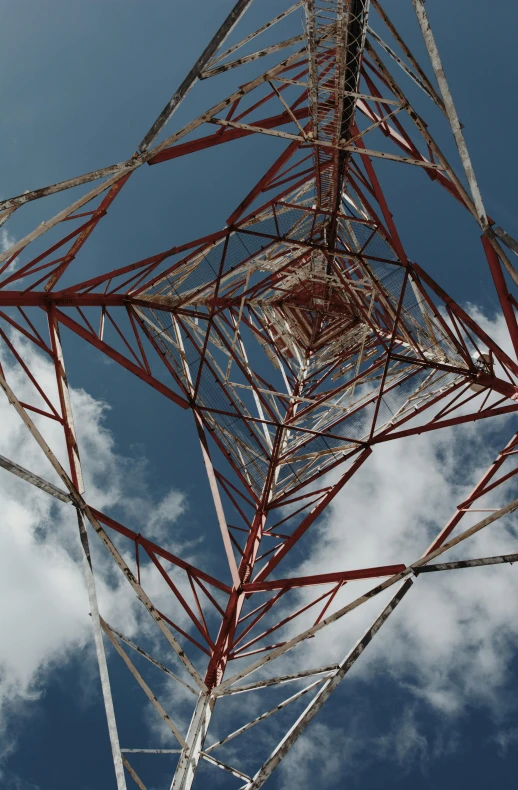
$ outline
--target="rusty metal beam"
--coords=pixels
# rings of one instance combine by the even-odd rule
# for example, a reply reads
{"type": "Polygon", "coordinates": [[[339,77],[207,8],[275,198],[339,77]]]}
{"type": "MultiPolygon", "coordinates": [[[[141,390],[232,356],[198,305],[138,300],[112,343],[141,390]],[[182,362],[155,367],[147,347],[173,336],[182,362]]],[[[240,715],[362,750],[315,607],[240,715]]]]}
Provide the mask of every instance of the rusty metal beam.
{"type": "Polygon", "coordinates": [[[253,0],[238,0],[229,14],[194,65],[146,134],[139,145],[139,150],[144,153],[156,138],[200,76],[209,62],[251,4],[253,0]]]}

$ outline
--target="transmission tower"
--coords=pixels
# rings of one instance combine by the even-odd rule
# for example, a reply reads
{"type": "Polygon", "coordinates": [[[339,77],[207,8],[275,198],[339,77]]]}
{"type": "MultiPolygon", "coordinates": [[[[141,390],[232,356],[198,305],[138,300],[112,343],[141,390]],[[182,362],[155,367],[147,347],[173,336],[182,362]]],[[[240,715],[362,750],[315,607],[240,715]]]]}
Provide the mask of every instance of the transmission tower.
{"type": "MultiPolygon", "coordinates": [[[[499,486],[515,474],[518,434],[511,436],[479,483],[414,563],[383,565],[383,547],[368,566],[327,573],[293,576],[292,549],[310,562],[311,537],[324,512],[380,444],[517,411],[517,301],[508,288],[518,280],[509,251],[518,252],[518,244],[487,215],[422,0],[407,3],[409,15],[415,13],[430,60],[428,77],[378,0],[302,0],[289,7],[279,0],[278,14],[255,30],[246,27],[251,0],[239,0],[129,160],[1,202],[1,224],[26,204],[72,188],[81,196],[1,253],[0,334],[13,359],[34,386],[33,402],[21,402],[2,371],[0,385],[62,482],[61,487],[3,457],[0,465],[76,509],[99,667],[118,790],[130,780],[145,788],[130,760],[139,749],[120,748],[105,651],[119,655],[172,734],[172,790],[192,788],[202,763],[244,790],[259,790],[422,573],[516,561],[518,554],[450,561],[442,555],[518,507],[499,486]],[[189,419],[209,483],[228,568],[224,575],[194,565],[147,538],[145,524],[138,534],[97,508],[84,491],[61,338],[65,331],[77,336],[169,399],[172,418],[189,419]],[[87,279],[79,262],[85,245],[135,171],[247,137],[278,137],[279,155],[230,216],[224,229],[87,279]],[[396,179],[400,168],[415,168],[451,203],[457,202],[473,217],[514,352],[506,353],[418,264],[408,259],[377,174],[380,159],[389,162],[396,179]],[[173,670],[118,630],[99,613],[89,539],[100,540],[161,633],[173,670]],[[338,663],[302,667],[297,657],[307,641],[380,594],[384,604],[375,620],[338,663]],[[144,658],[193,698],[192,720],[185,730],[144,678],[144,658]],[[250,767],[250,754],[241,743],[302,697],[304,706],[280,740],[250,767]],[[210,81],[218,102],[182,127],[173,129],[175,110],[201,81],[210,81]],[[460,164],[454,170],[408,96],[423,95],[435,122],[451,128],[460,164]],[[211,738],[211,719],[217,709],[224,725],[230,700],[238,701],[245,717],[251,695],[265,700],[262,714],[211,738]],[[31,347],[54,365],[58,399],[47,392],[24,357],[31,347]],[[169,615],[155,606],[143,582],[143,566],[163,578],[171,594],[169,615]],[[62,425],[67,449],[66,464],[44,438],[47,421],[62,425]],[[464,522],[490,492],[501,499],[481,520],[464,522]],[[365,593],[354,594],[356,581],[372,582],[365,593]]],[[[252,757],[257,757],[262,739],[256,738],[252,757]]]]}

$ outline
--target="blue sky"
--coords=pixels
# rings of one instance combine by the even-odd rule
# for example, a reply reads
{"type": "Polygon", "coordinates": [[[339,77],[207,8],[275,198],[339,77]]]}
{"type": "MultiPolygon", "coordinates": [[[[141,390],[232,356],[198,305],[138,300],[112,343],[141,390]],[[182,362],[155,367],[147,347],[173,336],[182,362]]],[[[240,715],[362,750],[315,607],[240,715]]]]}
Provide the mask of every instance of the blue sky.
{"type": "MultiPolygon", "coordinates": [[[[0,197],[4,198],[130,157],[141,138],[231,6],[228,2],[197,0],[184,4],[153,0],[18,0],[14,2],[1,2],[0,60],[4,77],[0,91],[2,139],[0,197]]],[[[477,645],[464,635],[479,628],[476,621],[453,639],[454,650],[436,653],[445,681],[431,664],[421,674],[409,660],[401,661],[385,642],[386,657],[377,654],[368,671],[340,690],[313,730],[313,740],[299,747],[291,767],[300,782],[318,778],[323,790],[342,787],[345,780],[360,788],[455,787],[461,782],[483,788],[497,781],[501,788],[514,786],[517,766],[518,718],[513,693],[518,677],[518,641],[513,634],[500,643],[506,613],[483,610],[478,602],[480,616],[489,626],[477,645]],[[499,669],[481,659],[479,647],[492,640],[503,656],[499,669]],[[425,697],[423,689],[428,684],[457,702],[453,707],[425,697]],[[471,687],[462,673],[471,672],[478,683],[488,682],[488,694],[471,687]],[[334,751],[342,752],[343,760],[335,765],[334,751]],[[318,757],[327,755],[325,771],[318,757]]],[[[37,501],[34,506],[50,536],[45,555],[29,539],[42,525],[23,522],[32,553],[20,561],[37,578],[35,561],[59,564],[55,594],[49,597],[49,626],[58,649],[37,660],[38,644],[17,637],[24,627],[5,626],[13,638],[1,677],[5,683],[11,667],[35,654],[2,720],[6,747],[0,777],[8,789],[112,788],[114,784],[103,708],[83,615],[66,619],[66,598],[74,571],[61,553],[61,537],[48,524],[66,519],[37,501]]],[[[174,544],[203,564],[218,550],[214,517],[191,424],[154,393],[74,338],[65,337],[71,386],[87,391],[77,408],[99,435],[86,454],[93,465],[102,457],[102,473],[114,475],[116,492],[91,472],[91,487],[137,529],[143,512],[164,500],[172,506],[171,516],[156,528],[169,527],[174,544]]],[[[89,242],[83,265],[90,271],[114,267],[223,227],[228,215],[281,149],[277,140],[244,141],[137,172],[110,212],[110,228],[102,224],[89,242]]],[[[517,112],[513,99],[517,70],[513,57],[518,9],[508,0],[500,0],[494,15],[480,2],[436,0],[429,10],[489,215],[518,237],[515,189],[518,167],[514,154],[517,112]]],[[[496,331],[501,331],[477,230],[467,213],[420,173],[382,163],[380,176],[408,254],[430,271],[459,302],[477,304],[496,331]]],[[[489,432],[411,445],[399,455],[387,456],[389,462],[423,461],[414,481],[422,508],[437,507],[431,495],[453,497],[447,472],[468,459],[473,475],[491,455],[482,448],[494,438],[489,432]],[[425,477],[432,463],[435,487],[425,477]]],[[[124,745],[152,746],[162,737],[119,663],[111,658],[112,681],[124,745]]],[[[152,790],[167,786],[171,776],[169,756],[135,761],[152,790]]],[[[422,55],[409,0],[393,0],[385,6],[422,55]]],[[[178,124],[213,101],[211,84],[203,84],[178,114],[178,124]]],[[[15,239],[38,217],[39,208],[30,206],[6,227],[15,239]]],[[[413,646],[424,657],[441,631],[440,620],[435,631],[413,646]]],[[[275,14],[276,2],[258,0],[257,18],[275,14]]],[[[271,782],[272,788],[291,787],[288,773],[281,771],[271,782]]],[[[436,133],[449,154],[454,151],[444,129],[436,133]]],[[[381,470],[372,470],[371,484],[382,490],[381,470]]],[[[47,201],[49,215],[62,205],[60,197],[47,201]]],[[[340,506],[356,508],[360,489],[340,506]]],[[[497,605],[503,589],[494,588],[491,601],[497,605]]],[[[110,600],[114,613],[119,605],[116,594],[110,600]]],[[[206,781],[225,779],[210,772],[206,781]]]]}

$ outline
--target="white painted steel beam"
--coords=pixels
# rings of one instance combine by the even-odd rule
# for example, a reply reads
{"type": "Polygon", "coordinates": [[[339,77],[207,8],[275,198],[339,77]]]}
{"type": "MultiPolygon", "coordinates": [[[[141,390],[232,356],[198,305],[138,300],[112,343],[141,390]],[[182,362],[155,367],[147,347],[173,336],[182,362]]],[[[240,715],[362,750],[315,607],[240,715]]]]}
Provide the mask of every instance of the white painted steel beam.
{"type": "Polygon", "coordinates": [[[199,761],[202,757],[203,748],[215,702],[214,698],[209,693],[202,693],[199,697],[186,737],[187,747],[182,751],[170,790],[190,790],[195,776],[199,761]]]}
{"type": "Polygon", "coordinates": [[[63,502],[68,503],[72,502],[70,495],[49,482],[3,456],[0,455],[0,466],[15,475],[37,487],[63,502]]]}
{"type": "Polygon", "coordinates": [[[253,0],[238,0],[228,16],[180,85],[141,142],[138,149],[142,152],[146,151],[156,138],[202,73],[207,65],[251,4],[253,0]]]}
{"type": "Polygon", "coordinates": [[[124,761],[121,753],[107,664],[102,635],[101,620],[99,613],[95,583],[87,533],[81,512],[77,507],[77,516],[82,553],[84,571],[94,634],[95,645],[108,728],[118,790],[126,790],[126,784],[123,765],[124,761]]]}
{"type": "Polygon", "coordinates": [[[438,50],[428,18],[423,0],[412,0],[416,14],[444,104],[462,164],[476,209],[478,218],[481,228],[485,230],[488,225],[488,220],[468,150],[454,103],[444,71],[438,50]]]}
{"type": "Polygon", "coordinates": [[[272,753],[268,759],[246,787],[246,790],[258,790],[266,781],[296,741],[303,733],[305,729],[363,652],[369,643],[412,586],[413,581],[410,579],[405,581],[396,594],[340,664],[340,668],[330,678],[326,680],[323,686],[272,753]]]}

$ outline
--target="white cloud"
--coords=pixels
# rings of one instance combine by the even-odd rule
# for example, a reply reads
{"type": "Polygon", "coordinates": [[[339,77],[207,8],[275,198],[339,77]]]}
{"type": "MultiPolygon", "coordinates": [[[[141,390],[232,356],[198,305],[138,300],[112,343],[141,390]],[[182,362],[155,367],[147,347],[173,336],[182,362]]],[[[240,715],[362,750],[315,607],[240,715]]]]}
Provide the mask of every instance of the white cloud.
{"type": "MultiPolygon", "coordinates": [[[[86,650],[85,658],[93,658],[91,624],[80,559],[76,513],[70,505],[63,504],[0,468],[0,499],[2,506],[0,525],[0,597],[4,603],[0,610],[0,729],[5,735],[7,724],[27,710],[26,701],[38,699],[49,680],[51,670],[67,662],[71,655],[86,650]]],[[[119,455],[112,435],[103,425],[106,405],[80,390],[72,391],[74,414],[83,464],[88,501],[100,509],[128,504],[130,511],[136,498],[142,511],[146,512],[155,531],[165,532],[185,510],[183,495],[172,489],[155,506],[151,501],[146,482],[146,462],[142,457],[131,459],[119,455]]],[[[141,618],[146,633],[148,617],[121,574],[93,535],[91,540],[101,612],[106,619],[131,636],[141,618]]],[[[53,482],[61,484],[42,452],[2,392],[0,402],[0,453],[53,482]]],[[[53,367],[28,344],[22,344],[23,356],[52,402],[57,403],[53,367]]],[[[22,371],[4,356],[1,361],[7,379],[19,398],[40,407],[43,403],[22,371]]],[[[62,431],[59,423],[35,415],[34,420],[62,462],[66,459],[62,431]]],[[[143,582],[158,603],[166,597],[156,574],[152,574],[148,565],[142,568],[143,582]]],[[[3,745],[4,755],[13,745],[5,736],[3,745]]]]}
{"type": "Polygon", "coordinates": [[[148,538],[159,542],[162,547],[167,548],[171,541],[171,525],[186,513],[187,505],[184,494],[176,490],[170,490],[150,511],[147,496],[126,495],[124,506],[126,511],[134,518],[138,519],[145,524],[145,533],[148,538]]]}
{"type": "MultiPolygon", "coordinates": [[[[410,701],[395,733],[364,735],[372,754],[381,759],[393,759],[402,765],[411,760],[422,762],[440,752],[439,736],[433,741],[420,731],[414,711],[419,704],[454,722],[470,702],[501,716],[505,715],[504,691],[518,643],[518,627],[514,613],[518,590],[518,577],[512,566],[421,576],[350,675],[363,688],[383,674],[399,685],[410,701]]],[[[312,559],[292,571],[294,575],[409,561],[418,557],[494,456],[494,424],[484,423],[380,445],[335,502],[319,532],[312,559]]],[[[0,497],[5,506],[0,527],[0,594],[11,603],[0,611],[0,708],[7,700],[24,701],[38,695],[44,689],[49,670],[90,642],[90,625],[77,548],[77,528],[71,507],[57,505],[47,496],[0,470],[0,497]]],[[[147,514],[146,533],[161,542],[174,540],[170,527],[185,512],[186,504],[181,492],[172,490],[152,508],[145,484],[145,458],[121,458],[113,437],[102,424],[107,406],[81,391],[73,391],[73,402],[89,500],[101,509],[123,504],[136,520],[147,514]]],[[[95,558],[101,607],[106,619],[131,635],[136,630],[139,610],[125,581],[112,568],[106,556],[96,552],[95,558]]],[[[0,399],[0,453],[56,482],[56,478],[38,447],[5,399],[0,399]]],[[[304,666],[314,666],[343,656],[367,620],[363,607],[304,646],[304,666]]],[[[465,545],[461,556],[480,556],[516,549],[516,534],[499,522],[465,545]]],[[[304,739],[293,753],[300,776],[328,739],[338,738],[336,730],[327,728],[324,715],[313,725],[310,744],[304,739]]],[[[159,607],[172,599],[161,577],[148,566],[143,569],[143,584],[159,607]]],[[[32,371],[56,401],[53,371],[43,358],[27,348],[32,371]]],[[[22,372],[2,360],[13,388],[21,398],[39,404],[22,372]]],[[[43,418],[34,419],[62,461],[65,455],[60,426],[43,418]]],[[[365,759],[353,730],[341,729],[340,737],[348,739],[348,765],[365,759]]],[[[502,320],[477,319],[501,342],[506,339],[502,320]]],[[[336,600],[337,607],[367,587],[364,583],[350,583],[336,600]]],[[[514,740],[514,729],[499,727],[501,749],[514,740]]],[[[368,606],[369,617],[381,609],[382,601],[377,599],[368,606]]],[[[497,425],[511,433],[510,418],[501,418],[497,425]]],[[[336,759],[331,755],[327,769],[334,775],[336,759]]],[[[297,650],[288,654],[292,669],[297,660],[297,650]]],[[[160,734],[159,726],[153,725],[149,715],[152,733],[160,734]]]]}
{"type": "MultiPolygon", "coordinates": [[[[413,688],[415,694],[444,712],[460,712],[468,702],[477,701],[494,707],[501,704],[499,693],[508,676],[511,660],[518,645],[518,628],[513,613],[518,595],[518,576],[514,567],[502,566],[462,570],[421,576],[359,664],[358,674],[389,670],[393,677],[413,688]]],[[[397,563],[410,563],[426,550],[434,536],[494,457],[491,427],[481,426],[459,429],[448,436],[432,433],[379,447],[333,505],[325,523],[320,529],[316,555],[296,571],[303,574],[397,563]]],[[[516,551],[516,517],[511,517],[504,522],[498,522],[464,544],[456,556],[473,557],[516,551]]],[[[329,649],[335,654],[340,632],[346,645],[366,620],[360,609],[310,644],[314,660],[324,657],[329,649]]],[[[371,583],[346,585],[339,604],[358,595],[371,583]]],[[[486,507],[500,501],[497,494],[482,501],[479,506],[486,507]]],[[[485,514],[467,516],[463,529],[485,514]]],[[[370,603],[372,614],[382,607],[382,601],[370,603]]],[[[513,497],[508,493],[505,502],[513,497]]]]}
{"type": "Polygon", "coordinates": [[[518,727],[510,727],[512,728],[502,729],[496,733],[493,739],[498,746],[499,750],[502,755],[505,755],[511,747],[518,743],[518,727]]]}
{"type": "Polygon", "coordinates": [[[170,523],[185,513],[185,498],[183,494],[177,491],[171,491],[154,510],[149,521],[150,534],[159,536],[170,523]]]}
{"type": "Polygon", "coordinates": [[[315,772],[323,786],[324,781],[330,787],[340,776],[344,768],[344,758],[347,759],[348,753],[347,739],[340,732],[341,749],[333,748],[332,744],[336,741],[337,731],[318,721],[312,728],[311,739],[299,740],[289,755],[281,765],[281,777],[283,790],[296,787],[300,790],[310,790],[314,785],[315,772]]]}
{"type": "Polygon", "coordinates": [[[348,711],[348,715],[341,718],[339,726],[331,726],[320,720],[312,726],[310,737],[299,739],[280,766],[280,785],[283,790],[290,790],[294,786],[302,790],[310,790],[314,785],[317,776],[321,787],[336,787],[345,775],[354,786],[362,786],[361,774],[378,761],[392,768],[396,766],[403,775],[417,765],[425,774],[431,761],[452,753],[458,745],[454,734],[442,722],[432,740],[425,735],[414,705],[408,705],[402,713],[398,710],[391,719],[385,732],[373,726],[371,709],[365,714],[366,705],[360,713],[348,711]]]}
{"type": "Polygon", "coordinates": [[[14,243],[15,241],[11,234],[10,235],[6,228],[2,228],[0,231],[0,251],[3,252],[7,251],[14,243]]]}
{"type": "MultiPolygon", "coordinates": [[[[502,565],[490,568],[474,568],[419,576],[403,601],[347,677],[338,696],[353,684],[356,701],[360,693],[369,696],[370,683],[381,681],[399,686],[403,701],[395,732],[388,732],[382,737],[346,727],[326,733],[330,750],[319,755],[327,760],[329,754],[332,774],[337,743],[347,741],[346,765],[356,765],[355,753],[361,749],[365,765],[372,759],[420,762],[437,755],[439,733],[447,727],[452,744],[456,741],[458,725],[467,711],[476,709],[493,718],[501,752],[516,740],[517,727],[503,728],[502,722],[517,715],[509,688],[518,647],[518,625],[515,614],[518,597],[518,572],[516,566],[502,565]],[[422,732],[413,713],[418,705],[436,727],[422,732]],[[362,740],[368,743],[369,759],[363,753],[362,740]]],[[[283,575],[304,575],[396,563],[409,563],[422,555],[438,532],[516,430],[514,416],[467,425],[377,446],[369,459],[333,503],[323,523],[312,533],[313,556],[283,575]]],[[[298,666],[310,667],[341,659],[389,599],[388,592],[356,610],[287,656],[291,672],[298,666]]],[[[517,551],[518,519],[515,514],[484,529],[443,560],[486,556],[517,551]]],[[[311,760],[314,750],[324,749],[324,712],[308,737],[301,740],[287,766],[304,776],[306,760],[311,760]]],[[[477,503],[480,508],[500,507],[518,495],[515,479],[477,503]]],[[[488,319],[473,307],[470,312],[503,347],[509,344],[503,318],[488,319]]],[[[335,599],[331,612],[375,585],[375,581],[348,583],[335,599]]],[[[314,622],[318,606],[291,624],[292,635],[314,622]]],[[[459,528],[463,530],[488,514],[478,513],[467,515],[459,528]]],[[[316,597],[315,587],[310,593],[300,591],[296,604],[301,605],[316,597]]],[[[279,617],[296,608],[293,601],[279,617]]],[[[271,672],[281,674],[281,661],[271,672]]],[[[349,715],[355,716],[347,697],[349,715]]]]}

